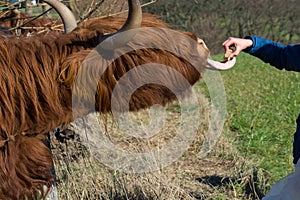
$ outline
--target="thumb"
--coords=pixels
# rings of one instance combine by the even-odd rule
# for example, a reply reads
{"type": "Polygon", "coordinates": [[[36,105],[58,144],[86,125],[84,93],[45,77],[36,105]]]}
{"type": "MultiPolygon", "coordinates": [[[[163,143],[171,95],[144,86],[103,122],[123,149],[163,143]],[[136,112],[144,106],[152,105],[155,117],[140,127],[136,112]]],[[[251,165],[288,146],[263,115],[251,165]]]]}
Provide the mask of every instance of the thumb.
{"type": "Polygon", "coordinates": [[[235,57],[239,55],[239,53],[243,50],[241,48],[237,47],[236,48],[234,52],[233,50],[232,56],[235,57]]]}

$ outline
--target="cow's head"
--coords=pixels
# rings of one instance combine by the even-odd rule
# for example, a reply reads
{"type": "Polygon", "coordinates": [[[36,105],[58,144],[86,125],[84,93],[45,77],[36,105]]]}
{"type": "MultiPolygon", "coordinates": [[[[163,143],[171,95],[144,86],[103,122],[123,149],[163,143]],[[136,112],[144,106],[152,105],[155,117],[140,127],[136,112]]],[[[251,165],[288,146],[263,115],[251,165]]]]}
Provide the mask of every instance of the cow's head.
{"type": "MultiPolygon", "coordinates": [[[[106,41],[102,46],[104,48],[108,50],[112,50],[119,47],[124,45],[130,41],[130,39],[134,35],[121,34],[117,34],[141,27],[142,21],[142,11],[139,0],[128,0],[129,7],[129,11],[127,20],[123,26],[115,33],[108,34],[103,37],[99,38],[99,42],[109,38],[109,42],[106,41]],[[117,38],[121,36],[123,38],[117,38]]],[[[69,33],[73,31],[77,26],[75,18],[70,10],[63,4],[58,1],[54,0],[45,0],[43,1],[55,8],[61,17],[64,23],[65,29],[65,33],[69,33]]],[[[231,68],[235,65],[236,59],[227,60],[223,62],[215,61],[207,57],[207,62],[206,69],[213,70],[227,70],[231,68]]],[[[205,43],[202,39],[199,38],[197,39],[199,55],[201,56],[204,51],[210,52],[205,43]]]]}

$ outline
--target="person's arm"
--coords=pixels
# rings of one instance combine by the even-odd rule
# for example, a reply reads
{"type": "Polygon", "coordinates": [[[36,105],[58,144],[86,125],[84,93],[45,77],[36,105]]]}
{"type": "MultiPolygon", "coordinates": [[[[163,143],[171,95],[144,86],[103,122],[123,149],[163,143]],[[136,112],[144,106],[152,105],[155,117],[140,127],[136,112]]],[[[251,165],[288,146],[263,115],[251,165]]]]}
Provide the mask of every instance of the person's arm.
{"type": "Polygon", "coordinates": [[[240,51],[243,51],[248,53],[263,60],[263,61],[272,65],[279,69],[284,69],[289,70],[296,71],[300,72],[300,44],[290,45],[285,45],[269,40],[254,36],[247,36],[243,39],[237,38],[230,38],[222,44],[226,51],[231,46],[235,46],[238,52],[231,56],[237,56],[240,51]]]}

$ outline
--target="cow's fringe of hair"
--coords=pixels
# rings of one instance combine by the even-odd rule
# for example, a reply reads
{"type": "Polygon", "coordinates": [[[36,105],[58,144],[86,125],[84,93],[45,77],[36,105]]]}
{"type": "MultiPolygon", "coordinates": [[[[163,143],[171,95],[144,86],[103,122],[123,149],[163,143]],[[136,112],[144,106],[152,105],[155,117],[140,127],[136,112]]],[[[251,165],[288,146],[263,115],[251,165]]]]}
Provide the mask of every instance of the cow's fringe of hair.
{"type": "MultiPolygon", "coordinates": [[[[138,66],[149,63],[159,63],[170,67],[179,72],[192,86],[200,77],[206,63],[208,52],[199,52],[195,43],[191,44],[188,40],[178,40],[174,45],[174,40],[170,39],[165,31],[141,33],[137,36],[137,40],[127,45],[132,51],[123,55],[122,50],[118,50],[114,53],[121,56],[114,60],[101,56],[101,52],[92,53],[93,49],[97,46],[100,36],[118,29],[124,22],[124,18],[110,18],[106,20],[91,20],[83,23],[80,28],[75,29],[72,33],[60,36],[54,35],[32,39],[6,40],[0,40],[0,140],[5,141],[12,136],[16,136],[14,141],[7,141],[5,145],[0,148],[0,198],[11,199],[23,199],[39,194],[45,196],[44,185],[49,188],[54,177],[50,173],[53,167],[53,163],[50,151],[43,143],[45,133],[57,127],[69,124],[74,118],[72,110],[72,101],[79,99],[83,102],[76,117],[86,114],[94,109],[103,113],[111,112],[111,94],[118,80],[129,70],[133,70],[133,77],[138,79],[140,75],[134,70],[138,66]],[[151,41],[154,46],[168,46],[171,41],[174,48],[171,52],[155,48],[141,48],[145,45],[137,41],[151,41]],[[89,83],[93,84],[98,82],[96,92],[90,91],[89,83]],[[77,88],[76,80],[83,80],[84,89],[77,88]],[[99,74],[108,63],[110,63],[99,82],[99,74]],[[193,60],[200,66],[198,70],[188,61],[193,60]],[[88,73],[79,73],[80,68],[88,73]],[[182,52],[176,51],[182,48],[182,52]],[[173,50],[179,54],[174,54],[173,50]]],[[[177,99],[172,90],[157,84],[147,84],[136,90],[130,100],[129,109],[133,111],[145,108],[155,104],[164,104],[177,99]]],[[[184,94],[187,89],[184,81],[176,76],[171,76],[167,69],[158,74],[150,70],[149,77],[158,76],[160,80],[166,79],[180,94],[184,94]]],[[[143,21],[143,26],[166,27],[168,26],[154,17],[150,16],[143,21]]],[[[184,33],[195,40],[195,35],[184,33]]]]}
{"type": "Polygon", "coordinates": [[[121,112],[129,104],[128,111],[135,111],[146,108],[157,104],[164,105],[175,100],[179,97],[183,97],[189,95],[191,91],[187,87],[192,85],[201,78],[201,74],[205,71],[206,59],[209,53],[204,50],[200,53],[197,49],[196,36],[192,34],[183,32],[178,34],[177,37],[170,39],[166,37],[168,30],[160,29],[142,29],[137,33],[135,41],[130,43],[124,48],[114,52],[114,60],[105,59],[107,52],[102,50],[101,47],[96,50],[87,50],[78,52],[73,54],[64,61],[59,79],[64,86],[72,91],[72,98],[73,102],[83,104],[76,104],[77,115],[81,116],[93,111],[98,111],[102,113],[106,113],[111,111],[111,99],[113,91],[117,83],[126,73],[130,71],[130,81],[126,82],[125,92],[134,91],[129,101],[125,100],[121,97],[123,93],[114,93],[116,99],[121,112]],[[135,89],[135,81],[139,82],[143,78],[151,82],[135,89]],[[161,84],[151,84],[152,80],[161,81],[161,84]],[[159,72],[151,66],[162,68],[159,72]],[[138,67],[143,67],[143,72],[137,70],[138,67]],[[163,49],[168,46],[170,52],[163,49]],[[151,64],[145,67],[144,64],[151,64]],[[168,86],[174,86],[169,89],[168,86]],[[170,72],[170,68],[174,70],[170,72]],[[122,53],[125,51],[129,53],[122,53]]]}

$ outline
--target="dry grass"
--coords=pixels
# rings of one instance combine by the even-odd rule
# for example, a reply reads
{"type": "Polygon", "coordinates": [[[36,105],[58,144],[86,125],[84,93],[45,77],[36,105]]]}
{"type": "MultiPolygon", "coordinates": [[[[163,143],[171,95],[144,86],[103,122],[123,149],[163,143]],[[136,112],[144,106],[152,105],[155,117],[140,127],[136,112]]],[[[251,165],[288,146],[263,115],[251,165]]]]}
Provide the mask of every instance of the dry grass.
{"type": "MultiPolygon", "coordinates": [[[[80,131],[81,136],[72,134],[65,134],[60,138],[64,143],[58,143],[54,140],[53,142],[56,170],[58,178],[58,187],[60,199],[215,199],[259,199],[265,192],[265,173],[254,168],[251,163],[240,158],[229,140],[223,134],[219,139],[217,145],[208,157],[200,159],[198,153],[204,140],[209,124],[209,116],[211,112],[208,101],[200,94],[198,98],[201,106],[198,112],[201,112],[200,127],[192,143],[182,156],[168,166],[160,167],[156,171],[136,173],[124,172],[121,167],[118,169],[106,166],[98,161],[95,157],[102,159],[96,153],[102,149],[94,149],[97,138],[90,138],[90,142],[84,146],[77,141],[86,136],[80,131]]],[[[174,134],[180,117],[180,112],[178,112],[178,105],[170,105],[167,109],[167,115],[166,122],[163,129],[158,133],[150,137],[134,137],[125,133],[110,116],[100,120],[101,126],[106,137],[116,146],[122,149],[126,152],[147,152],[167,145],[176,134],[174,134]]],[[[130,115],[134,120],[139,122],[139,126],[143,127],[149,123],[149,112],[146,110],[130,115]]],[[[74,125],[73,128],[78,128],[78,125],[74,125]]]]}

